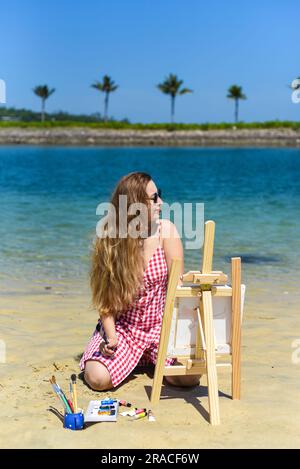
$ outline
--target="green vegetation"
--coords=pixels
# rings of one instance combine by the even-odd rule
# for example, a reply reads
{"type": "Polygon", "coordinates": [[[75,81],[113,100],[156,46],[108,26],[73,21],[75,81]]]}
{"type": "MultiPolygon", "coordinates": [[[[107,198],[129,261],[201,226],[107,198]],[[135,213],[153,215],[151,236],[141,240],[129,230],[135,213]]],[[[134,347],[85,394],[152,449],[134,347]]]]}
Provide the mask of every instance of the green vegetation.
{"type": "Polygon", "coordinates": [[[169,131],[208,130],[241,129],[272,129],[287,128],[295,130],[300,130],[300,121],[281,121],[277,120],[271,121],[244,123],[246,122],[230,123],[231,122],[192,124],[176,123],[172,124],[164,123],[152,123],[148,124],[138,123],[131,123],[127,120],[121,121],[109,121],[107,122],[99,121],[75,120],[68,120],[57,121],[51,120],[43,122],[37,121],[0,121],[0,128],[8,128],[13,127],[42,129],[45,128],[69,128],[82,127],[100,129],[121,129],[144,130],[165,130],[169,131]]]}
{"type": "Polygon", "coordinates": [[[176,96],[190,93],[193,91],[191,89],[185,88],[180,89],[181,85],[183,84],[183,80],[179,80],[177,76],[178,75],[170,74],[169,75],[165,80],[163,83],[157,85],[157,88],[165,94],[166,94],[170,95],[171,99],[171,123],[175,122],[174,121],[175,105],[175,100],[176,96]]]}
{"type": "MultiPolygon", "coordinates": [[[[227,98],[234,100],[235,106],[234,118],[235,122],[205,123],[192,123],[188,124],[180,123],[174,123],[175,105],[175,97],[193,92],[193,90],[186,88],[182,88],[183,80],[178,79],[177,75],[170,73],[163,82],[156,85],[159,90],[171,97],[171,123],[153,123],[149,124],[137,123],[133,124],[126,118],[118,121],[113,118],[108,118],[108,111],[109,95],[120,87],[107,75],[103,76],[102,82],[96,81],[90,86],[101,92],[105,93],[104,104],[104,111],[103,118],[99,112],[88,115],[82,114],[79,115],[61,111],[50,113],[45,113],[45,102],[55,91],[55,89],[49,89],[47,85],[37,86],[33,89],[34,93],[42,99],[42,107],[41,114],[27,109],[20,109],[0,107],[0,128],[18,127],[43,128],[76,127],[81,127],[109,129],[166,130],[170,131],[181,130],[212,130],[235,129],[274,129],[281,128],[300,129],[300,122],[296,121],[283,121],[275,120],[271,121],[246,123],[242,121],[238,122],[239,100],[247,99],[243,91],[241,86],[235,85],[230,86],[227,93],[227,98]]],[[[300,90],[299,77],[289,87],[293,90],[300,90]]]]}
{"type": "Polygon", "coordinates": [[[118,87],[112,79],[108,75],[104,75],[102,83],[98,81],[91,85],[91,87],[105,93],[104,108],[104,121],[107,122],[108,120],[108,109],[109,95],[110,93],[115,91],[118,87]]]}
{"type": "MultiPolygon", "coordinates": [[[[26,109],[20,109],[0,107],[0,128],[8,128],[12,127],[41,129],[46,128],[70,128],[81,127],[99,129],[117,129],[150,130],[184,131],[195,130],[256,129],[273,129],[286,128],[300,131],[300,121],[284,121],[276,120],[261,122],[246,122],[238,121],[238,107],[240,99],[247,99],[242,90],[242,86],[232,85],[228,90],[227,98],[235,100],[235,122],[206,123],[174,123],[175,104],[175,100],[177,96],[193,92],[190,88],[182,88],[183,80],[179,80],[177,75],[170,74],[163,83],[156,85],[159,90],[171,97],[171,123],[152,123],[148,124],[138,123],[132,123],[126,118],[122,120],[118,121],[112,118],[108,119],[108,104],[109,94],[114,91],[119,87],[108,75],[104,75],[102,82],[95,82],[91,87],[105,93],[104,108],[104,115],[97,113],[87,115],[83,114],[77,115],[62,111],[51,113],[45,113],[45,101],[54,93],[55,89],[49,89],[47,85],[42,86],[38,86],[33,90],[42,100],[42,113],[36,112],[26,109]]],[[[297,82],[292,89],[296,89],[300,86],[297,82]]]]}
{"type": "MultiPolygon", "coordinates": [[[[40,120],[40,114],[41,113],[26,109],[20,109],[0,107],[0,124],[1,120],[6,121],[35,122],[40,120]]],[[[71,114],[67,112],[61,111],[56,112],[51,114],[45,113],[45,117],[47,121],[56,121],[63,122],[61,121],[84,122],[99,122],[103,121],[100,113],[95,113],[90,115],[80,114],[71,114]]]]}
{"type": "Polygon", "coordinates": [[[234,99],[235,103],[235,123],[239,122],[238,121],[238,116],[239,100],[242,99],[244,100],[247,99],[245,95],[244,95],[242,91],[242,87],[241,87],[237,85],[233,85],[228,89],[228,93],[227,98],[232,99],[234,99]]]}
{"type": "Polygon", "coordinates": [[[41,112],[41,121],[44,122],[45,118],[45,103],[48,98],[55,92],[55,89],[54,88],[50,90],[47,85],[42,86],[41,84],[40,86],[36,86],[33,90],[33,91],[37,96],[41,98],[42,105],[41,112]]]}

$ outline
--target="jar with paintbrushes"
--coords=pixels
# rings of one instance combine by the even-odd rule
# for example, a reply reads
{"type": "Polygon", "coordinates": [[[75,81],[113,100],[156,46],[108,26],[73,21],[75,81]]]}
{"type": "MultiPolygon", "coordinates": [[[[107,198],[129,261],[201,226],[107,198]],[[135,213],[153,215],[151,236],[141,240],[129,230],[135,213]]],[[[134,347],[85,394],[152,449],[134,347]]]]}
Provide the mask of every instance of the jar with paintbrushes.
{"type": "Polygon", "coordinates": [[[80,430],[84,428],[84,417],[82,409],[78,409],[77,396],[76,375],[72,373],[70,381],[70,400],[67,397],[58,384],[57,384],[55,376],[51,376],[53,377],[49,380],[55,393],[60,400],[63,405],[64,409],[64,428],[75,430],[80,430]]]}

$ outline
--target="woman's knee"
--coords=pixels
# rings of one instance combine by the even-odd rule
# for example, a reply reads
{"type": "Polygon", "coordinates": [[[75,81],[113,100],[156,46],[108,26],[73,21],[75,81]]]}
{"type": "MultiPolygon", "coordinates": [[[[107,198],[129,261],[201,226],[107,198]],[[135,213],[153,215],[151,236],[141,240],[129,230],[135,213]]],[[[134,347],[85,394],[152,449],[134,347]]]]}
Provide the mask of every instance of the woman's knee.
{"type": "Polygon", "coordinates": [[[111,380],[110,375],[106,367],[102,364],[98,362],[92,361],[87,361],[85,367],[84,374],[84,378],[87,383],[93,390],[102,391],[110,390],[113,386],[111,380]]]}

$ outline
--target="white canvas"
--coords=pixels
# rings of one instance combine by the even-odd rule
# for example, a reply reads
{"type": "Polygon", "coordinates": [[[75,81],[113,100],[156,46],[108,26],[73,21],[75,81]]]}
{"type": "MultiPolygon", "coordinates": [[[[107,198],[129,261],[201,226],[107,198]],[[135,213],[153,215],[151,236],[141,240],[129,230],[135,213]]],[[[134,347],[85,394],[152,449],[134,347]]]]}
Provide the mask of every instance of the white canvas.
{"type": "MultiPolygon", "coordinates": [[[[171,326],[169,343],[168,348],[168,355],[179,356],[193,355],[195,352],[196,337],[198,322],[197,307],[199,307],[199,298],[195,297],[189,298],[176,298],[171,326]],[[178,312],[176,306],[177,301],[179,304],[178,312]]],[[[213,314],[213,318],[215,333],[215,337],[216,353],[221,354],[230,353],[231,317],[231,308],[232,296],[216,297],[212,296],[213,314]]],[[[243,283],[241,286],[241,320],[243,315],[245,292],[246,288],[243,283]]]]}

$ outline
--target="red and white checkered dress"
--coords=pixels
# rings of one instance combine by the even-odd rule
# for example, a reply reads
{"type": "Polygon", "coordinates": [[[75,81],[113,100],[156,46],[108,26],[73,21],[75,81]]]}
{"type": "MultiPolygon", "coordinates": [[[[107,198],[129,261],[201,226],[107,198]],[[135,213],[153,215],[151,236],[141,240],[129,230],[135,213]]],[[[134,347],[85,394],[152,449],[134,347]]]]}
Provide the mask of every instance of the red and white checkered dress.
{"type": "MultiPolygon", "coordinates": [[[[113,357],[107,357],[102,355],[99,349],[100,344],[103,340],[104,331],[100,318],[92,336],[84,352],[80,362],[80,369],[84,370],[86,360],[95,360],[104,364],[107,368],[110,374],[113,386],[115,387],[125,379],[134,369],[138,365],[144,365],[156,362],[167,289],[168,279],[168,272],[166,260],[163,248],[160,244],[151,258],[145,271],[143,280],[144,284],[139,290],[135,300],[130,308],[116,320],[116,333],[118,337],[118,347],[113,357]]],[[[174,358],[167,358],[164,364],[169,365],[174,363],[174,358]]]]}

